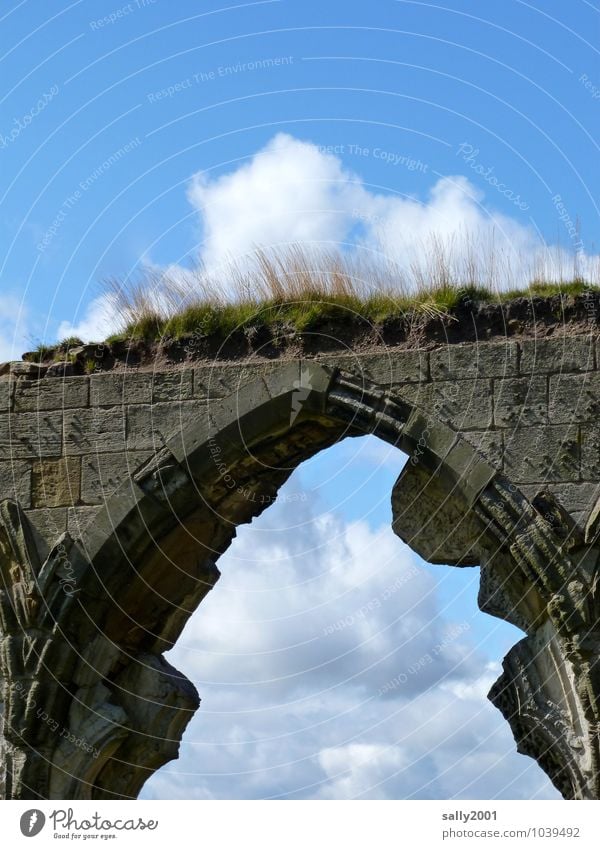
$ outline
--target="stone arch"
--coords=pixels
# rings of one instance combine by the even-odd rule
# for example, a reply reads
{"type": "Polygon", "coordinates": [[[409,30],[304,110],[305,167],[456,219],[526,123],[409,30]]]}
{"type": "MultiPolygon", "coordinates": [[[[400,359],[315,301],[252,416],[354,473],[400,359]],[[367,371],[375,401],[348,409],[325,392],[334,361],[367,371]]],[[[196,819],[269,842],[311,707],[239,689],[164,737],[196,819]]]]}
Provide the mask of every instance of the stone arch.
{"type": "Polygon", "coordinates": [[[9,798],[135,798],[149,774],[177,755],[180,736],[200,701],[194,687],[161,656],[174,643],[188,618],[218,579],[217,559],[235,537],[235,528],[263,512],[296,465],[343,436],[371,433],[402,449],[410,458],[392,492],[394,531],[426,559],[455,565],[481,563],[480,607],[522,627],[528,634],[505,658],[504,672],[489,695],[512,725],[519,750],[536,758],[566,798],[598,798],[598,645],[597,590],[586,547],[568,517],[551,498],[529,501],[511,482],[455,431],[396,393],[335,369],[297,360],[264,375],[209,408],[208,414],[177,432],[113,494],[78,541],[64,534],[40,564],[24,514],[15,503],[3,502],[1,539],[6,563],[2,596],[5,633],[21,632],[5,650],[13,682],[28,676],[35,682],[28,699],[10,689],[5,707],[5,795],[9,798]],[[37,704],[68,732],[57,740],[34,715],[37,704]]]}

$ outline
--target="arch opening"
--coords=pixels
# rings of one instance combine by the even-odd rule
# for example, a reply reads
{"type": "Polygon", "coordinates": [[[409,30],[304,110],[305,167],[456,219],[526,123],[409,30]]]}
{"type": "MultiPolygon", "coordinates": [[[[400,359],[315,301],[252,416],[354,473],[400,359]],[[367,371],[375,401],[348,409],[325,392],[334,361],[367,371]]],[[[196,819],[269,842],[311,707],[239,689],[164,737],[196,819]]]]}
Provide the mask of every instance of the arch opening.
{"type": "Polygon", "coordinates": [[[181,793],[194,798],[474,798],[554,796],[555,792],[533,762],[516,754],[509,728],[484,696],[499,671],[488,667],[523,635],[506,623],[483,616],[476,607],[479,569],[450,569],[427,564],[393,533],[390,494],[407,456],[374,437],[357,437],[336,443],[300,465],[281,488],[275,501],[252,524],[239,527],[238,536],[217,563],[222,577],[192,617],[168,659],[193,680],[203,700],[182,741],[179,761],[155,773],[142,792],[143,799],[181,793]]]}

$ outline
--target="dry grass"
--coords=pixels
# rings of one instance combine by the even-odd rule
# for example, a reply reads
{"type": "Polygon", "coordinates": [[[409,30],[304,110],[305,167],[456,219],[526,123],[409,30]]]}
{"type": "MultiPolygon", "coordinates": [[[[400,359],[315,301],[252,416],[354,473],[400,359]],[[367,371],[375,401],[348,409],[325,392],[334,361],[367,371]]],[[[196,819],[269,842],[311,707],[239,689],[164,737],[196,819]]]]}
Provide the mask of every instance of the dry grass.
{"type": "Polygon", "coordinates": [[[296,244],[274,251],[257,250],[244,265],[233,262],[217,275],[210,275],[200,268],[192,271],[148,272],[137,282],[108,281],[109,292],[124,323],[118,337],[157,339],[166,336],[176,338],[195,332],[226,335],[239,328],[283,323],[301,332],[324,319],[352,320],[353,314],[374,323],[409,312],[448,314],[466,297],[474,301],[498,302],[521,296],[580,293],[600,286],[600,268],[597,262],[583,277],[576,265],[564,271],[565,257],[563,253],[539,255],[527,268],[491,247],[486,253],[477,249],[454,251],[433,237],[426,250],[400,267],[374,253],[345,255],[337,251],[313,250],[296,244]]]}

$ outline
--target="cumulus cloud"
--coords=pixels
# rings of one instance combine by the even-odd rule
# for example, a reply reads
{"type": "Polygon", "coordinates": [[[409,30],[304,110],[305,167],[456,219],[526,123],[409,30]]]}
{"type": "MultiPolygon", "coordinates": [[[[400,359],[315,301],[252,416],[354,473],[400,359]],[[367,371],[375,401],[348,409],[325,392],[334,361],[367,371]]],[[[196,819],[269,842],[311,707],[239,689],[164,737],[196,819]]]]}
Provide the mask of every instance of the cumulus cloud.
{"type": "MultiPolygon", "coordinates": [[[[256,247],[269,248],[295,243],[343,246],[344,251],[365,252],[396,263],[412,281],[421,264],[425,273],[435,266],[435,253],[441,250],[458,276],[475,262],[482,274],[504,286],[527,283],[535,274],[569,275],[573,268],[573,253],[560,247],[546,248],[533,228],[495,210],[482,191],[464,176],[444,176],[435,182],[424,199],[403,194],[400,186],[394,194],[372,191],[356,173],[346,167],[338,157],[310,143],[280,132],[247,162],[231,172],[213,179],[200,171],[193,179],[187,196],[198,213],[202,237],[199,258],[210,272],[218,273],[220,266],[249,257],[256,247]]],[[[581,254],[578,259],[581,273],[592,273],[598,258],[581,254]]]]}
{"type": "Polygon", "coordinates": [[[345,168],[338,157],[320,151],[316,145],[279,133],[250,160],[231,173],[212,179],[201,172],[194,176],[187,198],[199,213],[203,236],[201,258],[209,270],[216,269],[223,263],[243,256],[258,246],[269,246],[292,242],[342,241],[357,222],[352,213],[370,198],[360,179],[345,168]]]}
{"type": "MultiPolygon", "coordinates": [[[[558,796],[534,762],[517,754],[509,727],[484,696],[501,669],[479,649],[470,618],[459,620],[444,613],[438,592],[442,570],[426,566],[390,530],[388,507],[370,518],[348,521],[308,484],[300,467],[281,490],[279,500],[252,524],[239,528],[236,541],[218,562],[223,576],[190,621],[168,659],[195,682],[203,701],[185,736],[179,761],[166,767],[148,782],[144,797],[207,798],[554,798],[558,796]]],[[[371,456],[363,445],[368,439],[356,439],[334,449],[337,462],[349,451],[371,456]]],[[[349,491],[342,475],[332,486],[332,492],[349,491]]],[[[396,472],[405,459],[395,450],[396,472]]]]}
{"type": "MultiPolygon", "coordinates": [[[[395,192],[374,191],[338,157],[309,142],[280,132],[250,159],[233,170],[215,177],[199,171],[191,178],[187,196],[196,212],[199,236],[197,262],[226,290],[231,263],[241,266],[251,262],[257,248],[274,249],[296,244],[313,248],[339,248],[348,255],[393,263],[405,288],[431,281],[441,256],[459,282],[472,279],[473,268],[488,285],[501,289],[524,285],[535,277],[568,278],[574,271],[574,252],[559,246],[545,246],[533,228],[495,210],[489,188],[487,195],[464,175],[440,177],[420,198],[403,193],[400,185],[395,192]]],[[[106,297],[94,300],[78,323],[62,322],[61,333],[74,333],[89,341],[120,329],[119,310],[107,308],[106,297]]],[[[161,303],[160,276],[181,282],[184,291],[195,278],[188,269],[173,264],[162,269],[148,263],[147,270],[152,277],[156,302],[161,303]]],[[[598,255],[577,254],[577,273],[594,280],[598,273],[598,255]]]]}

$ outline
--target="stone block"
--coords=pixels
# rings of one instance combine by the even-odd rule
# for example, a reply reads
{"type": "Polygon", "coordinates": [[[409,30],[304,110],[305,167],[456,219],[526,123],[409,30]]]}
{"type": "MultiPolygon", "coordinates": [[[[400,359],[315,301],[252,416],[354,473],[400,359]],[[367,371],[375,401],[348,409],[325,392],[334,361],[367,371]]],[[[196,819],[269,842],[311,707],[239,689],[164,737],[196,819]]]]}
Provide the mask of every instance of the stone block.
{"type": "Polygon", "coordinates": [[[429,379],[429,352],[422,350],[398,351],[391,348],[380,354],[319,355],[316,361],[321,364],[339,368],[357,376],[364,375],[366,379],[385,387],[400,385],[407,383],[424,382],[429,379]]]}
{"type": "Polygon", "coordinates": [[[473,565],[479,562],[477,550],[478,530],[476,516],[469,510],[459,486],[438,475],[432,475],[419,465],[406,464],[392,490],[393,532],[429,563],[464,565],[473,565]]]}
{"type": "Polygon", "coordinates": [[[10,361],[10,374],[12,378],[16,380],[25,379],[41,379],[45,374],[48,367],[43,365],[27,361],[10,361]]]}
{"type": "Polygon", "coordinates": [[[581,476],[583,480],[592,481],[598,481],[600,478],[600,424],[581,425],[581,452],[582,456],[581,469],[581,476]]]}
{"type": "Polygon", "coordinates": [[[298,360],[294,360],[286,363],[281,363],[278,368],[268,370],[259,378],[257,378],[259,387],[263,382],[266,387],[270,397],[277,397],[282,394],[293,392],[308,390],[311,382],[310,378],[311,372],[310,364],[307,362],[305,366],[298,360]]]}
{"type": "Polygon", "coordinates": [[[243,363],[231,365],[212,365],[193,368],[193,397],[207,400],[224,397],[237,391],[243,386],[263,377],[266,371],[271,371],[281,367],[281,363],[276,362],[272,363],[243,363]]]}
{"type": "Polygon", "coordinates": [[[60,456],[61,452],[63,414],[59,411],[52,412],[4,414],[0,414],[0,460],[8,459],[51,457],[60,456]]]}
{"type": "Polygon", "coordinates": [[[80,498],[81,466],[81,457],[66,457],[55,460],[42,460],[34,462],[32,472],[32,508],[69,506],[77,504],[80,498]]]}
{"type": "MultiPolygon", "coordinates": [[[[233,425],[237,427],[241,427],[241,420],[246,416],[246,428],[250,423],[250,419],[256,419],[258,424],[265,415],[266,410],[261,411],[260,406],[272,400],[273,406],[269,409],[274,409],[275,402],[271,397],[264,380],[258,380],[251,383],[242,385],[233,393],[215,402],[209,403],[208,408],[209,419],[216,430],[233,425]]],[[[287,406],[291,414],[291,401],[287,406]]]]}
{"type": "Polygon", "coordinates": [[[498,378],[516,375],[518,371],[518,348],[515,342],[491,343],[459,345],[448,345],[430,353],[430,367],[432,380],[459,380],[479,378],[498,378]]]}
{"type": "Polygon", "coordinates": [[[0,499],[8,498],[16,500],[23,508],[27,508],[31,506],[31,479],[32,467],[31,463],[20,461],[14,462],[0,462],[0,499]]]}
{"type": "Polygon", "coordinates": [[[47,556],[51,547],[55,545],[59,538],[67,529],[67,508],[63,507],[49,508],[34,509],[26,511],[26,515],[32,527],[34,535],[40,554],[42,561],[47,556]]]}
{"type": "Polygon", "coordinates": [[[100,407],[83,410],[65,411],[64,432],[64,453],[70,455],[78,455],[114,452],[125,449],[125,419],[124,408],[118,407],[105,409],[100,407]]]}
{"type": "Polygon", "coordinates": [[[130,451],[86,456],[82,458],[82,471],[81,500],[87,505],[102,504],[121,484],[125,480],[131,477],[137,468],[150,456],[151,452],[130,451]]]}
{"type": "Polygon", "coordinates": [[[152,392],[153,372],[146,372],[129,371],[123,372],[92,375],[90,382],[90,402],[93,407],[115,407],[130,404],[150,403],[152,399],[152,392]]]}
{"type": "Polygon", "coordinates": [[[548,423],[547,377],[541,376],[532,376],[523,378],[498,379],[493,381],[494,401],[494,422],[497,427],[508,427],[523,426],[548,423]]]}
{"type": "Polygon", "coordinates": [[[73,363],[69,361],[58,361],[60,362],[55,362],[48,366],[45,376],[47,378],[64,378],[74,376],[75,372],[75,367],[73,363]]]}
{"type": "Polygon", "coordinates": [[[460,436],[471,444],[486,460],[498,470],[501,470],[503,466],[503,456],[504,452],[503,435],[501,431],[463,431],[460,436]]]}
{"type": "Polygon", "coordinates": [[[16,412],[29,412],[87,407],[89,398],[89,382],[87,377],[68,377],[60,380],[43,379],[36,381],[21,380],[16,383],[14,393],[14,408],[16,412]]]}
{"type": "Polygon", "coordinates": [[[433,418],[448,424],[456,430],[469,429],[489,429],[492,425],[492,391],[491,380],[438,381],[430,384],[407,384],[399,389],[399,394],[408,401],[430,414],[433,418]]]}
{"type": "Polygon", "coordinates": [[[591,372],[583,375],[570,374],[550,377],[549,392],[549,418],[551,423],[596,422],[600,415],[600,372],[591,372]]]}
{"type": "Polygon", "coordinates": [[[452,477],[458,484],[459,489],[467,504],[472,504],[480,493],[496,474],[496,469],[475,451],[469,441],[461,439],[457,441],[448,453],[444,460],[444,469],[450,473],[452,477]]]}
{"type": "Polygon", "coordinates": [[[585,372],[595,368],[595,337],[588,335],[576,336],[570,335],[543,339],[525,340],[521,342],[520,370],[521,374],[530,373],[540,374],[551,373],[585,372]]]}
{"type": "Polygon", "coordinates": [[[199,419],[207,416],[207,405],[200,401],[176,401],[155,403],[151,405],[134,405],[127,408],[127,438],[126,449],[134,451],[140,450],[156,451],[163,447],[169,438],[182,431],[199,419]]]}
{"type": "Polygon", "coordinates": [[[8,379],[0,379],[0,412],[7,412],[10,408],[10,402],[13,385],[8,379]]]}
{"type": "Polygon", "coordinates": [[[457,434],[449,428],[441,424],[419,410],[415,408],[411,413],[402,431],[401,444],[401,449],[409,455],[411,464],[423,463],[430,471],[435,472],[443,459],[448,453],[457,440],[457,434]]]}
{"type": "Polygon", "coordinates": [[[67,530],[73,539],[79,538],[84,530],[89,526],[96,516],[100,508],[93,506],[68,507],[67,516],[67,530]]]}
{"type": "Polygon", "coordinates": [[[153,374],[152,389],[152,402],[168,401],[189,400],[193,398],[193,371],[190,367],[169,372],[156,372],[153,374]]]}
{"type": "Polygon", "coordinates": [[[579,434],[577,426],[570,427],[546,425],[544,426],[520,428],[504,435],[504,471],[514,483],[548,483],[556,481],[575,481],[579,480],[580,456],[579,434]]]}

